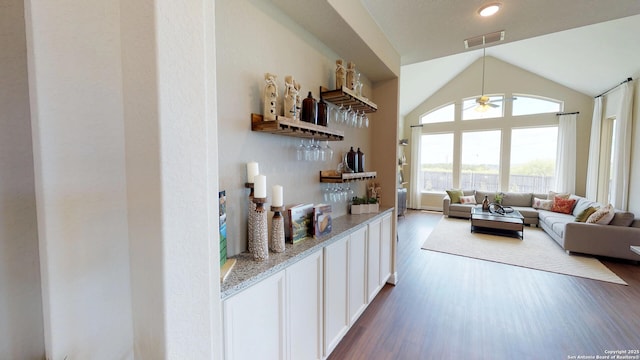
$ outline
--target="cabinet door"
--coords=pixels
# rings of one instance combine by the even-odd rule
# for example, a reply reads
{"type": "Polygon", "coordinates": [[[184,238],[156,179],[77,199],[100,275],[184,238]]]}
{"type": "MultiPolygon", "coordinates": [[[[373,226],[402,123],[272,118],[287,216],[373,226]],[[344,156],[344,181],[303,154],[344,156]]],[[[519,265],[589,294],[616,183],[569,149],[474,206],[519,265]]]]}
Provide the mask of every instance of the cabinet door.
{"type": "Polygon", "coordinates": [[[348,329],[349,323],[347,289],[347,253],[348,237],[345,237],[324,248],[324,279],[325,283],[324,290],[324,357],[328,356],[341,339],[348,329]]]}
{"type": "Polygon", "coordinates": [[[362,313],[366,307],[368,301],[366,289],[367,286],[366,271],[367,262],[366,261],[367,256],[366,239],[366,228],[362,227],[350,235],[349,241],[348,264],[349,270],[348,274],[349,304],[349,314],[350,324],[353,324],[362,313]]]}
{"type": "Polygon", "coordinates": [[[225,359],[239,359],[243,360],[266,359],[285,359],[285,295],[284,271],[282,271],[225,300],[223,305],[224,317],[224,329],[225,359]]]}
{"type": "Polygon", "coordinates": [[[394,254],[393,250],[395,241],[392,232],[392,223],[391,214],[383,218],[381,223],[380,240],[381,247],[380,254],[380,282],[381,288],[388,281],[392,271],[392,266],[394,254]]]}
{"type": "Polygon", "coordinates": [[[323,271],[322,252],[318,251],[288,268],[286,272],[286,284],[288,315],[288,334],[287,338],[288,344],[288,358],[293,360],[322,359],[322,350],[323,284],[323,271]]]}
{"type": "Polygon", "coordinates": [[[368,225],[368,240],[367,263],[367,280],[368,302],[372,301],[382,287],[380,279],[380,248],[381,226],[381,221],[377,220],[368,225]]]}

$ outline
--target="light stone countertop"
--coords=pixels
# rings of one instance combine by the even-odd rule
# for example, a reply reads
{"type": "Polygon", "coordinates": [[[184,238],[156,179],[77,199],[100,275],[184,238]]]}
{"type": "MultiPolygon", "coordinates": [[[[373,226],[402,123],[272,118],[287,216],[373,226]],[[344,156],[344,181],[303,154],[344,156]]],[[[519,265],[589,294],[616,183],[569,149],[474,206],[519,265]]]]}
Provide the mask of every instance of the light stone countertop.
{"type": "Polygon", "coordinates": [[[318,239],[309,237],[295,244],[287,243],[285,251],[281,253],[269,252],[269,259],[262,261],[254,261],[251,254],[246,252],[237,255],[229,258],[236,259],[236,263],[227,277],[221,285],[221,299],[223,300],[278,272],[331,244],[356,230],[360,227],[383,217],[393,212],[393,207],[385,208],[381,207],[379,213],[353,215],[349,214],[332,219],[332,233],[318,239]]]}

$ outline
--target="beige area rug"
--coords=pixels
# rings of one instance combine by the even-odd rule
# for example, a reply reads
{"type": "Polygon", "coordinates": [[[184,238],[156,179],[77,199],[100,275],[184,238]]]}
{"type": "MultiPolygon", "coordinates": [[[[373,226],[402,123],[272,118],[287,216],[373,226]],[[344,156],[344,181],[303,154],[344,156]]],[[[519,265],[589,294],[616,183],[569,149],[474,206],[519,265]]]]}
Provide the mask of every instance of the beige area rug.
{"type": "Polygon", "coordinates": [[[471,233],[469,220],[445,218],[441,220],[422,246],[422,249],[446,253],[507,264],[556,273],[569,275],[626,285],[627,283],[593,257],[567,254],[562,248],[541,229],[532,227],[525,227],[523,240],[514,238],[476,233],[471,233]]]}

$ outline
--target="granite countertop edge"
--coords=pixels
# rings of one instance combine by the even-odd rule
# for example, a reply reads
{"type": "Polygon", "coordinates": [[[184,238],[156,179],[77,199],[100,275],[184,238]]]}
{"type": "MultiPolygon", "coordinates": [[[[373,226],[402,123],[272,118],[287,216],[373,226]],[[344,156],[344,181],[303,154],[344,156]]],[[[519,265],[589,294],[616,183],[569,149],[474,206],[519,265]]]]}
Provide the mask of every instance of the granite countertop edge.
{"type": "Polygon", "coordinates": [[[236,263],[230,273],[221,285],[221,301],[226,299],[286,268],[329,245],[354,232],[361,227],[366,225],[393,212],[394,207],[381,207],[379,213],[374,213],[354,215],[347,214],[333,219],[332,224],[333,229],[331,234],[317,239],[311,237],[295,244],[286,243],[286,250],[281,253],[270,252],[268,260],[260,261],[254,261],[251,254],[246,252],[229,258],[235,259],[236,263]]]}

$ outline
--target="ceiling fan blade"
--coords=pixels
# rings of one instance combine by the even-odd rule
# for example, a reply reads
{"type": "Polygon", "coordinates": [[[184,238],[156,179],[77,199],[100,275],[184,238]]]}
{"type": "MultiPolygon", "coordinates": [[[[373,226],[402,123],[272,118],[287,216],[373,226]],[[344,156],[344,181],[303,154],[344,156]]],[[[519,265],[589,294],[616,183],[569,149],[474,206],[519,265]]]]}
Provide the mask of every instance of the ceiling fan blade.
{"type": "Polygon", "coordinates": [[[493,103],[490,102],[485,104],[487,105],[494,108],[497,108],[501,105],[493,103]]]}

